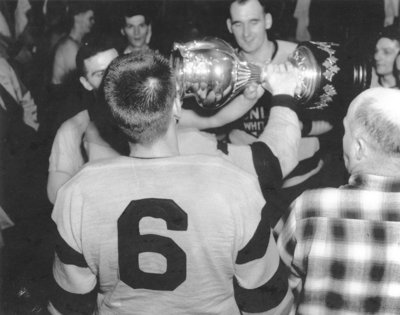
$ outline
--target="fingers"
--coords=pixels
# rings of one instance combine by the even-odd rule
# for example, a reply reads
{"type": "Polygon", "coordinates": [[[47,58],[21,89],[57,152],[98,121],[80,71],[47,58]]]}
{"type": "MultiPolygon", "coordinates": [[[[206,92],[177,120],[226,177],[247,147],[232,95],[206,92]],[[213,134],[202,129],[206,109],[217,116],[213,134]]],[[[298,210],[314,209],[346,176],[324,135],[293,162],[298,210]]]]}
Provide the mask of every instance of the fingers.
{"type": "Polygon", "coordinates": [[[330,131],[333,127],[329,122],[321,120],[317,120],[319,121],[313,121],[311,130],[309,134],[311,136],[321,135],[330,131]]]}
{"type": "Polygon", "coordinates": [[[257,84],[253,82],[252,82],[248,84],[248,85],[243,92],[244,97],[250,101],[255,100],[258,98],[257,88],[257,84]]]}
{"type": "Polygon", "coordinates": [[[286,62],[281,64],[270,64],[264,67],[264,76],[263,87],[270,91],[272,95],[281,94],[288,94],[294,96],[296,88],[298,85],[298,79],[297,70],[290,62],[286,62]]]}

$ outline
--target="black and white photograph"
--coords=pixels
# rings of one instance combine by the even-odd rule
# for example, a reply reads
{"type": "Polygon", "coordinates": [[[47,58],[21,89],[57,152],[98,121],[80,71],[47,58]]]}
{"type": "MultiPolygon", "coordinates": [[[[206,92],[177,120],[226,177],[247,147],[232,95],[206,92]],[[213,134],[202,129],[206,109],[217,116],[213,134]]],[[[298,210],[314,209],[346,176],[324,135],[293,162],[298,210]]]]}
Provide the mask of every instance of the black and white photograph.
{"type": "Polygon", "coordinates": [[[252,315],[399,315],[400,307],[400,0],[0,0],[0,315],[252,315]]]}

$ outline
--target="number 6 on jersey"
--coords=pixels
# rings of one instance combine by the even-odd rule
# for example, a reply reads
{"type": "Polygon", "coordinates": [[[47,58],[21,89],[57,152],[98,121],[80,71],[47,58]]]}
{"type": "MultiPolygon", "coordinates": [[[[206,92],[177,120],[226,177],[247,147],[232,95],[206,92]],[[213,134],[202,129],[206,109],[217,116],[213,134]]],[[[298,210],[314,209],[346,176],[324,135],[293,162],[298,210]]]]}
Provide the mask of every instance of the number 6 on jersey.
{"type": "Polygon", "coordinates": [[[186,280],[186,254],[171,238],[153,234],[140,234],[139,224],[141,219],[145,217],[151,217],[165,220],[168,230],[181,231],[186,231],[188,226],[188,220],[187,215],[173,200],[150,198],[133,201],[126,208],[118,219],[118,253],[119,259],[120,279],[125,283],[134,289],[145,289],[170,291],[174,290],[186,280]],[[166,258],[167,266],[165,273],[160,274],[143,272],[139,267],[139,253],[152,252],[161,254],[166,258]]]}

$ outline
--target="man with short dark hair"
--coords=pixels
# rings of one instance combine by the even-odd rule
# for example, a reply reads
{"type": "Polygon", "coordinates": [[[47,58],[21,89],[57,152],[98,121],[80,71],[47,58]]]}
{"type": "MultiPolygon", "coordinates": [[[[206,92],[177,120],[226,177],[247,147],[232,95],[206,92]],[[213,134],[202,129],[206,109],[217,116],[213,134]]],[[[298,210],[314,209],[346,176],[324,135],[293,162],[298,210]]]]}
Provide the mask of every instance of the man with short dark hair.
{"type": "Polygon", "coordinates": [[[94,107],[98,106],[97,92],[100,87],[104,73],[111,61],[118,56],[117,50],[114,48],[113,43],[105,38],[93,37],[80,48],[77,54],[76,61],[80,82],[86,91],[87,96],[85,99],[88,103],[82,104],[82,110],[72,117],[66,120],[60,127],[57,132],[53,142],[49,163],[49,172],[47,186],[47,192],[49,200],[54,203],[58,189],[79,170],[87,159],[87,154],[85,148],[81,148],[84,141],[86,132],[93,114],[96,110],[94,107]]]}
{"type": "MultiPolygon", "coordinates": [[[[172,71],[167,60],[156,53],[123,55],[112,62],[104,79],[104,92],[110,114],[127,137],[130,145],[130,156],[89,164],[59,190],[52,216],[58,227],[59,238],[53,270],[56,283],[49,308],[52,313],[91,313],[96,305],[98,314],[239,314],[243,313],[286,314],[291,305],[291,295],[287,288],[286,275],[276,251],[263,198],[256,177],[238,168],[219,156],[191,154],[182,156],[177,133],[181,104],[172,71]]],[[[273,181],[289,171],[293,155],[299,135],[299,125],[293,109],[295,104],[292,96],[280,94],[286,92],[293,95],[296,84],[291,67],[274,69],[275,76],[268,76],[271,89],[275,94],[275,105],[271,115],[271,131],[263,139],[271,144],[271,148],[264,142],[234,149],[255,169],[268,169],[268,165],[277,165],[271,173],[263,174],[265,180],[273,181]],[[250,159],[258,153],[264,153],[258,165],[250,159]],[[284,138],[293,145],[278,143],[284,138]],[[270,150],[277,150],[277,159],[270,150]]]]}
{"type": "MultiPolygon", "coordinates": [[[[245,61],[261,64],[283,64],[297,47],[296,43],[270,38],[268,31],[272,27],[273,18],[269,10],[272,1],[264,0],[234,0],[229,2],[229,17],[226,22],[229,32],[233,34],[238,46],[238,54],[245,61]]],[[[286,177],[282,188],[269,197],[275,197],[277,204],[282,204],[281,208],[285,209],[291,201],[306,189],[318,187],[325,184],[322,179],[321,170],[324,164],[320,150],[320,142],[317,136],[330,130],[332,126],[329,122],[322,120],[313,122],[309,112],[299,109],[299,116],[302,122],[302,138],[299,147],[300,154],[304,157],[293,172],[286,177]]],[[[259,97],[251,109],[239,119],[228,125],[227,129],[229,141],[235,144],[246,144],[254,142],[263,131],[269,117],[271,108],[271,94],[267,91],[259,97]]],[[[282,213],[277,210],[275,214],[278,218],[282,213]]]]}
{"type": "Polygon", "coordinates": [[[121,33],[125,38],[127,42],[127,45],[123,52],[124,54],[129,53],[136,52],[134,53],[143,52],[150,50],[149,46],[152,34],[152,27],[150,14],[149,10],[148,5],[139,3],[134,4],[129,6],[123,13],[123,18],[121,30],[121,33]]]}
{"type": "MultiPolygon", "coordinates": [[[[280,64],[285,62],[290,54],[295,50],[297,44],[286,41],[270,39],[267,32],[272,26],[273,18],[264,3],[266,1],[256,0],[235,0],[230,2],[230,15],[226,22],[228,30],[234,37],[236,42],[239,47],[238,53],[240,57],[249,62],[254,62],[262,64],[270,63],[275,64],[280,64]]],[[[246,132],[249,136],[249,138],[243,133],[237,141],[242,142],[250,143],[261,134],[267,122],[270,103],[270,94],[265,92],[258,102],[254,105],[250,111],[234,124],[235,127],[246,132]]],[[[233,136],[232,141],[236,142],[233,136]]]]}
{"type": "Polygon", "coordinates": [[[400,310],[400,281],[398,275],[400,271],[400,208],[400,91],[387,88],[373,88],[363,92],[353,100],[343,121],[345,132],[343,139],[344,162],[350,175],[348,184],[339,188],[325,188],[306,191],[292,203],[289,211],[278,224],[282,227],[277,243],[283,260],[291,270],[291,287],[298,294],[295,306],[296,314],[398,314],[400,310]]]}

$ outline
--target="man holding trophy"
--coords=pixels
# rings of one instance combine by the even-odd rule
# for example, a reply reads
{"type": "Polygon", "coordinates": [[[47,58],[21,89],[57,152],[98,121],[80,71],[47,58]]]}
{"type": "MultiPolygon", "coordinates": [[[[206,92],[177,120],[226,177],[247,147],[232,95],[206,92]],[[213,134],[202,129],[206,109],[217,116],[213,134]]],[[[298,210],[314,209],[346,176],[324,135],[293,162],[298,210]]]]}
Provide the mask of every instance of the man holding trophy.
{"type": "MultiPolygon", "coordinates": [[[[240,58],[246,61],[261,64],[280,64],[286,61],[295,51],[297,44],[287,41],[268,39],[267,30],[271,28],[274,19],[268,11],[268,1],[256,0],[233,0],[230,5],[230,16],[227,20],[228,31],[233,34],[239,49],[238,54],[240,58]]],[[[309,135],[317,135],[328,131],[333,127],[326,121],[321,120],[312,122],[301,114],[300,119],[303,125],[302,136],[299,149],[302,155],[306,157],[286,179],[281,192],[277,198],[280,204],[283,199],[288,204],[306,189],[317,187],[321,185],[320,174],[323,164],[319,151],[320,146],[319,139],[309,135]]],[[[229,125],[228,135],[231,142],[239,144],[252,143],[262,132],[267,122],[271,107],[271,94],[267,91],[261,96],[253,107],[241,118],[229,125]]]]}
{"type": "MultiPolygon", "coordinates": [[[[259,0],[236,0],[231,2],[230,9],[230,17],[226,22],[228,30],[234,37],[239,48],[238,55],[241,59],[250,62],[262,64],[280,64],[286,61],[293,52],[297,45],[288,41],[272,40],[268,38],[267,30],[271,28],[273,22],[271,14],[269,14],[259,0]]],[[[230,135],[231,142],[236,143],[250,143],[254,141],[254,137],[258,137],[263,130],[267,122],[271,97],[269,93],[264,93],[257,103],[240,119],[233,125],[234,129],[238,129],[244,132],[235,132],[230,135]]]]}
{"type": "MultiPolygon", "coordinates": [[[[295,95],[300,104],[297,112],[302,123],[302,136],[299,147],[295,154],[299,165],[289,174],[284,174],[285,179],[282,186],[275,190],[268,186],[262,188],[267,200],[276,202],[273,222],[277,221],[291,201],[307,189],[329,186],[339,186],[345,179],[346,174],[341,155],[341,137],[334,134],[342,127],[340,122],[350,100],[360,92],[369,87],[371,79],[371,67],[367,61],[344,50],[337,43],[317,42],[305,42],[298,45],[282,41],[273,42],[269,40],[266,31],[272,24],[272,16],[265,12],[259,0],[236,0],[230,4],[230,17],[227,21],[228,28],[233,34],[240,48],[239,52],[226,42],[217,38],[207,38],[182,44],[175,44],[172,59],[181,91],[184,96],[194,96],[201,107],[214,111],[211,116],[214,120],[231,122],[241,115],[245,117],[227,126],[230,130],[228,142],[241,145],[250,144],[260,139],[265,130],[271,111],[272,98],[270,93],[255,85],[264,81],[262,68],[266,65],[275,66],[282,66],[286,60],[298,70],[295,75],[299,82],[295,95]],[[247,116],[260,120],[252,124],[245,120],[247,116]],[[324,163],[322,157],[330,165],[323,168],[324,163]],[[245,129],[256,126],[259,130],[245,129]],[[253,93],[253,100],[247,97],[253,93]],[[249,111],[249,105],[255,105],[249,111]],[[337,127],[330,132],[333,126],[337,127]]],[[[181,125],[187,124],[186,116],[182,114],[181,125]]]]}
{"type": "MultiPolygon", "coordinates": [[[[99,313],[138,314],[179,314],[211,312],[217,314],[288,314],[292,301],[285,268],[279,257],[270,228],[276,222],[269,210],[275,209],[274,201],[262,198],[259,185],[266,191],[281,187],[283,178],[291,172],[299,161],[300,124],[297,114],[303,99],[316,101],[315,106],[325,107],[336,92],[334,84],[328,84],[340,69],[331,44],[313,44],[329,56],[321,62],[314,57],[310,48],[298,46],[290,62],[260,66],[240,61],[232,47],[220,39],[179,45],[169,64],[158,54],[125,55],[113,61],[105,77],[104,89],[110,117],[127,136],[130,148],[130,156],[111,159],[87,166],[62,188],[58,194],[52,217],[57,224],[59,235],[57,254],[53,270],[56,283],[49,308],[52,314],[78,312],[92,312],[97,305],[99,313]],[[214,109],[227,104],[254,81],[272,93],[268,122],[257,140],[249,145],[217,145],[216,138],[198,136],[178,130],[181,113],[181,97],[190,94],[194,95],[200,106],[214,109]],[[212,159],[223,167],[207,167],[212,159]],[[242,169],[225,162],[221,157],[229,160],[242,169]],[[258,184],[251,174],[258,174],[258,184]]],[[[256,0],[247,0],[252,4],[257,4],[256,0]]]]}
{"type": "MultiPolygon", "coordinates": [[[[265,208],[265,202],[255,177],[217,156],[186,152],[177,129],[181,111],[181,96],[176,91],[176,82],[181,87],[167,61],[155,52],[137,55],[130,54],[119,57],[112,62],[105,76],[104,88],[107,107],[118,126],[127,136],[131,151],[129,157],[120,157],[89,164],[59,190],[52,216],[57,225],[58,237],[53,271],[55,286],[50,298],[49,311],[53,314],[92,313],[96,307],[99,314],[251,314],[288,314],[292,301],[285,267],[280,259],[265,208]]],[[[270,119],[258,141],[249,146],[231,146],[229,156],[245,167],[263,171],[260,176],[271,185],[280,181],[297,163],[296,151],[300,137],[300,126],[296,113],[297,103],[293,97],[297,81],[294,66],[287,63],[280,65],[267,65],[262,72],[263,87],[270,89],[274,96],[270,119]]],[[[193,150],[199,144],[193,137],[189,149],[193,150]]],[[[208,153],[204,145],[202,153],[208,153]]]]}

